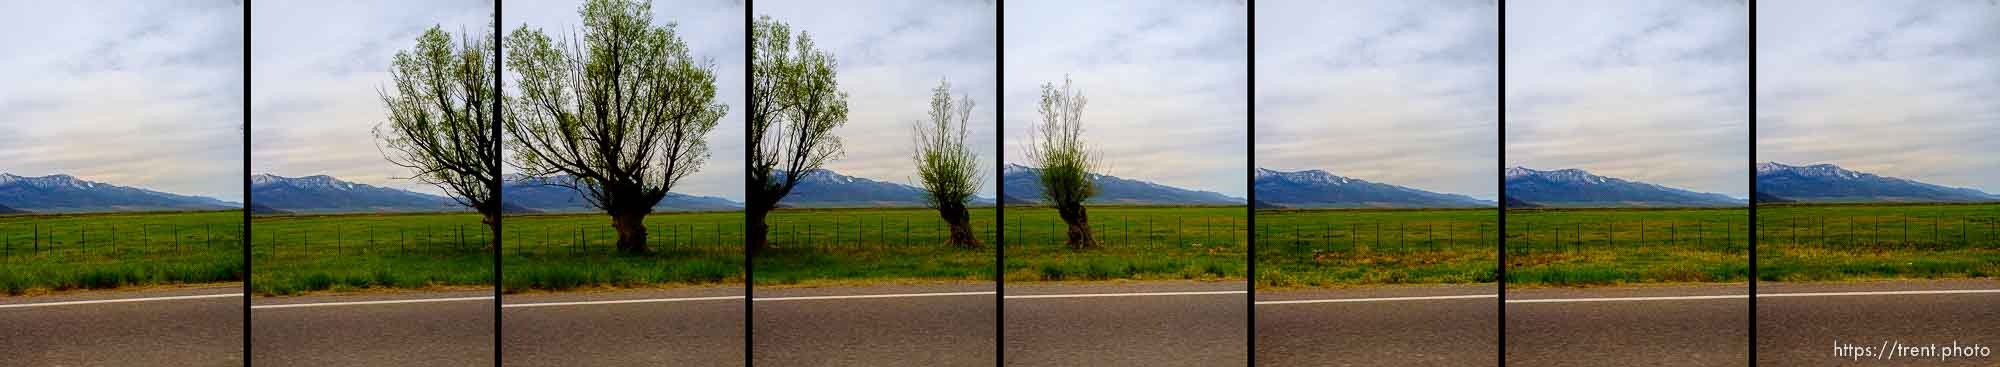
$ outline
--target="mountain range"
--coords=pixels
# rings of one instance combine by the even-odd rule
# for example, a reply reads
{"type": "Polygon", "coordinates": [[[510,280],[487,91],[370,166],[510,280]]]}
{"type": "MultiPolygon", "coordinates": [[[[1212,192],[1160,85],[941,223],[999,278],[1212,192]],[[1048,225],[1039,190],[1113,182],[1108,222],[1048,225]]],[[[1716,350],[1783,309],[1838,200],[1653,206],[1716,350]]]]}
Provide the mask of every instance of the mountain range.
{"type": "Polygon", "coordinates": [[[1504,189],[1508,198],[1527,205],[1509,205],[1509,207],[1543,206],[1550,207],[1711,207],[1744,205],[1747,201],[1720,194],[1698,192],[1652,184],[1595,175],[1580,169],[1568,169],[1544,171],[1512,166],[1504,171],[1504,189]]]}
{"type": "MultiPolygon", "coordinates": [[[[502,198],[504,210],[511,213],[536,212],[589,212],[600,211],[588,202],[580,191],[556,184],[574,181],[570,176],[558,176],[538,178],[507,174],[502,185],[502,198]]],[[[744,207],[741,203],[718,197],[690,195],[670,192],[653,208],[657,212],[682,211],[721,211],[740,210],[744,207]]]]}
{"type": "Polygon", "coordinates": [[[1949,187],[1900,178],[1882,176],[1849,170],[1830,164],[1795,166],[1772,162],[1767,162],[1756,165],[1756,179],[1759,202],[1797,201],[1802,202],[1967,202],[2000,201],[2000,197],[1977,189],[1949,187]]]}
{"type": "Polygon", "coordinates": [[[1438,193],[1400,186],[1338,176],[1319,170],[1291,171],[1281,171],[1259,168],[1254,172],[1254,188],[1258,201],[1270,206],[1301,208],[1447,208],[1492,207],[1495,203],[1463,195],[1438,193]]]}
{"type": "MultiPolygon", "coordinates": [[[[843,175],[834,171],[822,169],[804,177],[781,201],[779,205],[785,207],[818,208],[847,207],[926,207],[925,191],[917,187],[904,184],[843,175]]],[[[993,199],[974,196],[972,206],[989,206],[993,204],[993,199]]],[[[775,173],[781,178],[786,172],[780,171],[775,173]]]]}
{"type": "MultiPolygon", "coordinates": [[[[1097,186],[1097,195],[1085,202],[1092,204],[1138,205],[1242,205],[1247,203],[1246,199],[1227,196],[1216,192],[1191,190],[1142,181],[1104,175],[1092,174],[1091,179],[1097,186]]],[[[1002,199],[1012,205],[1040,205],[1043,189],[1039,180],[1040,169],[1009,163],[1003,170],[1002,186],[1007,197],[1002,199]]]]}
{"type": "Polygon", "coordinates": [[[447,197],[410,191],[349,182],[325,175],[318,175],[302,177],[285,177],[268,174],[252,175],[251,190],[251,201],[257,206],[251,211],[265,213],[369,213],[392,212],[457,212],[470,210],[447,197]]]}
{"type": "Polygon", "coordinates": [[[68,175],[60,174],[37,177],[26,177],[0,173],[0,204],[17,211],[53,213],[203,210],[217,210],[242,209],[241,204],[205,197],[182,195],[84,180],[68,175]]]}

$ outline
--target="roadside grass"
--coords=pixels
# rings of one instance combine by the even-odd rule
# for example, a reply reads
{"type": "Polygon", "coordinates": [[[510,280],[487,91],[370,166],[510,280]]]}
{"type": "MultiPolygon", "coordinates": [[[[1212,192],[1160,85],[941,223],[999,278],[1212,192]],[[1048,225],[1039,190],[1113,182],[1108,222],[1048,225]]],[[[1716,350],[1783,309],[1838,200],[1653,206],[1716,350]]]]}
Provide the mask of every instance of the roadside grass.
{"type": "Polygon", "coordinates": [[[503,218],[502,292],[557,291],[584,288],[626,288],[739,283],[743,280],[743,238],[744,212],[655,212],[646,217],[649,246],[655,253],[644,255],[624,255],[616,252],[617,235],[608,216],[602,213],[511,215],[503,218]]]}
{"type": "Polygon", "coordinates": [[[993,281],[997,258],[993,232],[995,207],[975,207],[970,210],[973,233],[983,243],[980,249],[968,249],[946,245],[948,227],[935,210],[921,208],[781,209],[768,216],[770,249],[754,258],[752,282],[759,286],[831,284],[919,281],[993,281]]]}
{"type": "Polygon", "coordinates": [[[200,212],[62,214],[0,215],[0,292],[10,295],[79,289],[106,289],[135,286],[243,281],[241,246],[241,211],[206,211],[200,212]]]}
{"type": "Polygon", "coordinates": [[[489,286],[494,282],[492,249],[488,244],[491,234],[478,215],[465,213],[423,213],[419,214],[382,214],[257,216],[252,218],[251,284],[253,294],[268,296],[324,291],[339,292],[372,289],[417,289],[441,287],[489,286]]]}
{"type": "Polygon", "coordinates": [[[1066,246],[1066,227],[1054,209],[1043,207],[1009,207],[1006,211],[1006,246],[1005,279],[1009,281],[1066,281],[1195,279],[1200,280],[1247,279],[1247,208],[1242,206],[1219,207],[1088,207],[1091,227],[1101,247],[1095,249],[1073,250],[1066,246]]]}
{"type": "Polygon", "coordinates": [[[1748,208],[1686,208],[1602,209],[1567,208],[1563,209],[1507,209],[1507,285],[1512,286],[1585,286],[1633,283],[1691,282],[1746,282],[1749,275],[1748,208]]]}
{"type": "Polygon", "coordinates": [[[2000,203],[1976,204],[1793,204],[1760,206],[1758,210],[1758,278],[1765,281],[1833,281],[1919,278],[1924,279],[2000,277],[2000,203]]]}
{"type": "Polygon", "coordinates": [[[1464,209],[1294,209],[1257,211],[1257,286],[1261,288],[1328,287],[1391,284],[1485,283],[1497,281],[1498,250],[1497,215],[1493,208],[1464,209]]]}

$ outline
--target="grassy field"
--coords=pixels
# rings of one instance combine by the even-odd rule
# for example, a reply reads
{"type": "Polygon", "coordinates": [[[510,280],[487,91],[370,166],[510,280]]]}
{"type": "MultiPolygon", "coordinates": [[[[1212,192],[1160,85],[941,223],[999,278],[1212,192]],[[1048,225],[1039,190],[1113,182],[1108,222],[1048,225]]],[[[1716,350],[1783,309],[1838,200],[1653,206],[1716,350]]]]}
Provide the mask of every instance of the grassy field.
{"type": "Polygon", "coordinates": [[[509,216],[503,219],[503,291],[511,293],[533,290],[563,290],[594,287],[636,287],[727,283],[740,284],[743,278],[743,236],[744,214],[740,212],[703,212],[699,213],[657,213],[647,216],[648,244],[655,253],[648,255],[621,255],[616,252],[617,235],[607,214],[594,213],[509,216]]]}
{"type": "Polygon", "coordinates": [[[966,249],[946,245],[947,227],[935,210],[918,208],[880,209],[783,209],[773,212],[768,219],[771,249],[754,259],[753,280],[756,285],[778,285],[896,281],[992,281],[997,259],[994,242],[994,208],[971,208],[973,231],[984,247],[977,249],[966,249]]]}
{"type": "Polygon", "coordinates": [[[489,231],[476,214],[440,213],[436,214],[396,214],[257,216],[252,219],[252,292],[259,295],[285,295],[316,291],[344,291],[375,288],[413,289],[439,287],[490,286],[494,281],[493,262],[489,231]]]}
{"type": "Polygon", "coordinates": [[[1262,210],[1257,212],[1258,287],[1317,287],[1378,284],[1461,283],[1492,282],[1496,280],[1498,251],[1497,216],[1494,208],[1440,210],[1392,209],[1262,210]]]}
{"type": "Polygon", "coordinates": [[[1563,286],[1663,282],[1743,282],[1748,280],[1748,208],[1710,208],[1706,209],[1509,209],[1506,214],[1507,280],[1509,286],[1563,286]]]}
{"type": "Polygon", "coordinates": [[[1053,208],[1011,207],[1006,210],[1005,228],[1006,250],[1005,276],[1008,281],[1046,281],[1136,279],[1245,279],[1247,274],[1247,207],[1090,207],[1087,211],[1095,238],[1102,243],[1100,248],[1077,251],[1066,247],[1066,227],[1053,208]]]}
{"type": "Polygon", "coordinates": [[[2000,204],[1874,205],[1767,205],[1758,207],[1758,278],[1768,281],[1824,281],[1860,279],[2000,277],[2000,204]]]}
{"type": "Polygon", "coordinates": [[[164,284],[231,282],[243,280],[241,244],[242,211],[214,211],[207,212],[87,214],[61,215],[20,215],[0,216],[0,289],[9,295],[76,289],[97,289],[164,284]]]}

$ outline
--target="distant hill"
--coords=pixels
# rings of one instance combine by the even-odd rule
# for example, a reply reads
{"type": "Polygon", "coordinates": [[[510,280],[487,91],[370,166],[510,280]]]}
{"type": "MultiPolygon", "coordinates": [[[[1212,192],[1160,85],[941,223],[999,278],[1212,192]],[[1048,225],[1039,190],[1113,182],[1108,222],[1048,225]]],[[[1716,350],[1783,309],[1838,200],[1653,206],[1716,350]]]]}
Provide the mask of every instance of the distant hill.
{"type": "Polygon", "coordinates": [[[1653,184],[1599,176],[1577,169],[1542,171],[1513,166],[1505,171],[1504,188],[1507,196],[1526,202],[1549,207],[1717,207],[1746,205],[1745,201],[1719,194],[1697,192],[1653,184]]]}
{"type": "Polygon", "coordinates": [[[1504,199],[1504,208],[1538,208],[1542,206],[1527,202],[1514,197],[1509,196],[1504,199]]]}
{"type": "Polygon", "coordinates": [[[2000,201],[2000,196],[1973,189],[1942,186],[1906,179],[1852,171],[1830,164],[1795,166],[1771,162],[1756,165],[1756,181],[1758,190],[1762,193],[1802,202],[1967,202],[2000,201]]]}
{"type": "Polygon", "coordinates": [[[248,211],[254,215],[275,215],[292,214],[291,212],[282,210],[274,209],[260,203],[255,203],[253,200],[253,203],[249,205],[248,211]]]}
{"type": "Polygon", "coordinates": [[[1287,208],[1286,206],[1274,204],[1261,200],[1252,200],[1251,205],[1253,209],[1283,209],[1287,208]]]}
{"type": "Polygon", "coordinates": [[[1786,203],[1795,202],[1795,200],[1787,199],[1773,195],[1763,191],[1758,191],[1754,193],[1753,200],[1754,203],[1762,204],[1769,203],[1786,203]]]}
{"type": "MultiPolygon", "coordinates": [[[[1244,205],[1248,200],[1228,196],[1215,192],[1184,189],[1150,182],[1103,175],[1092,175],[1091,180],[1098,185],[1097,195],[1085,202],[1091,204],[1140,205],[1244,205]]],[[[1009,163],[1003,170],[1003,189],[1009,196],[1025,205],[1032,205],[1041,203],[1043,189],[1039,180],[1040,169],[1009,163]]]]}
{"type": "Polygon", "coordinates": [[[16,209],[14,209],[0,204],[0,214],[19,214],[26,213],[28,212],[16,209]]]}
{"type": "Polygon", "coordinates": [[[1333,175],[1323,170],[1309,170],[1288,172],[1257,168],[1254,178],[1256,197],[1267,204],[1305,208],[1454,208],[1491,207],[1495,203],[1463,195],[1438,193],[1389,184],[1377,183],[1333,175]]]}
{"type": "MultiPolygon", "coordinates": [[[[503,211],[509,213],[527,213],[550,212],[554,213],[577,212],[594,212],[600,210],[591,205],[581,192],[566,186],[556,185],[573,181],[570,176],[558,176],[543,178],[532,178],[509,174],[504,180],[502,188],[503,211]]],[[[743,204],[718,197],[688,195],[671,192],[653,207],[656,212],[695,211],[721,211],[742,210],[743,204]]]]}
{"type": "Polygon", "coordinates": [[[320,175],[293,178],[266,174],[252,176],[251,201],[265,208],[260,210],[296,213],[372,213],[395,212],[460,212],[471,210],[446,197],[343,181],[330,176],[320,175]]]}
{"type": "MultiPolygon", "coordinates": [[[[923,207],[927,205],[924,197],[926,193],[920,188],[904,184],[843,175],[830,170],[820,170],[804,177],[792,191],[782,199],[780,204],[786,207],[812,208],[849,207],[923,207]]],[[[993,205],[992,199],[976,197],[971,201],[974,206],[993,205]]],[[[781,177],[786,173],[780,171],[775,174],[781,177]]]]}
{"type": "Polygon", "coordinates": [[[241,209],[241,205],[212,198],[174,194],[84,180],[68,175],[61,174],[38,177],[25,177],[8,174],[0,174],[0,202],[13,209],[46,213],[208,210],[241,209]]]}

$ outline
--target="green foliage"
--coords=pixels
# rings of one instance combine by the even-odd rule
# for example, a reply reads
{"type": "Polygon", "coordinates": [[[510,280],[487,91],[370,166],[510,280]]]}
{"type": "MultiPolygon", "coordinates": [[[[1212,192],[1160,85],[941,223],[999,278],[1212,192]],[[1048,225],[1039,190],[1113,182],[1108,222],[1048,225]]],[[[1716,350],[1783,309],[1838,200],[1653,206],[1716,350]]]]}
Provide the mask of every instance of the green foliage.
{"type": "Polygon", "coordinates": [[[942,80],[933,92],[930,104],[929,121],[915,123],[912,128],[915,138],[915,151],[913,155],[928,205],[933,208],[964,208],[984,182],[985,172],[992,168],[981,165],[977,155],[966,143],[969,133],[969,120],[975,103],[968,94],[955,101],[951,96],[949,83],[942,80]]]}
{"type": "Polygon", "coordinates": [[[753,220],[772,208],[804,177],[821,168],[828,161],[840,157],[844,152],[841,139],[832,131],[848,122],[848,94],[839,88],[836,72],[838,63],[830,53],[817,49],[809,34],[801,32],[794,39],[790,26],[764,15],[754,22],[752,28],[752,61],[749,138],[750,186],[753,190],[749,199],[753,220]]]}
{"type": "Polygon", "coordinates": [[[1084,201],[1096,194],[1096,188],[1090,177],[1098,172],[1099,156],[1083,139],[1082,113],[1087,101],[1080,91],[1073,90],[1071,81],[1066,77],[1060,89],[1046,82],[1042,87],[1039,108],[1041,120],[1031,138],[1027,157],[1041,169],[1040,179],[1045,200],[1058,207],[1081,206],[1084,201]]]}
{"type": "Polygon", "coordinates": [[[493,217],[501,213],[496,191],[500,168],[494,161],[499,155],[498,139],[494,134],[498,99],[493,87],[498,62],[493,58],[494,34],[487,33],[455,43],[449,33],[434,25],[418,38],[414,49],[397,52],[390,67],[395,89],[380,92],[380,97],[389,113],[388,122],[375,128],[374,134],[388,149],[384,153],[388,161],[412,170],[416,179],[440,188],[459,203],[493,217]]]}

